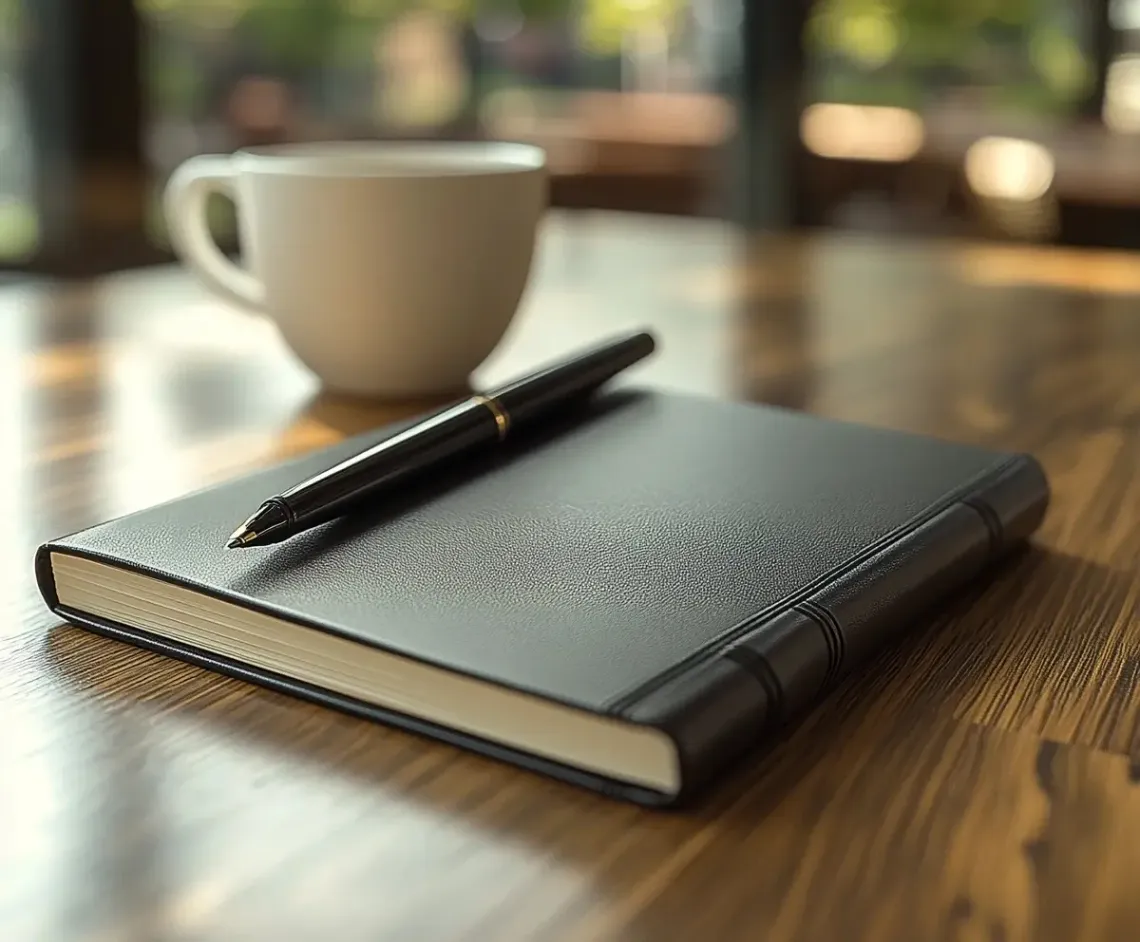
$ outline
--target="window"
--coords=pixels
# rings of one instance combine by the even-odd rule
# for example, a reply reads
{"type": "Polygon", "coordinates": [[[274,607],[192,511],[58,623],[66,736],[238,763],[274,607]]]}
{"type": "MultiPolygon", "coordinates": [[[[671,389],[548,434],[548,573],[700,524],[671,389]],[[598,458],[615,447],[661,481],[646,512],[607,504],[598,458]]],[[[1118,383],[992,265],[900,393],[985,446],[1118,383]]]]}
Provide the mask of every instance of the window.
{"type": "MultiPolygon", "coordinates": [[[[741,18],[740,0],[509,0],[477,4],[469,0],[418,0],[402,4],[388,0],[138,0],[147,42],[145,69],[150,116],[146,148],[157,188],[178,163],[196,152],[228,152],[244,146],[298,140],[391,137],[491,137],[535,140],[549,148],[557,195],[571,201],[589,189],[600,206],[634,193],[635,208],[699,209],[716,168],[710,156],[729,138],[734,117],[724,90],[733,37],[741,18]],[[644,203],[635,204],[640,185],[644,203]]],[[[217,229],[233,227],[224,207],[218,207],[217,229]]],[[[162,227],[155,208],[153,222],[157,234],[162,227]]]]}

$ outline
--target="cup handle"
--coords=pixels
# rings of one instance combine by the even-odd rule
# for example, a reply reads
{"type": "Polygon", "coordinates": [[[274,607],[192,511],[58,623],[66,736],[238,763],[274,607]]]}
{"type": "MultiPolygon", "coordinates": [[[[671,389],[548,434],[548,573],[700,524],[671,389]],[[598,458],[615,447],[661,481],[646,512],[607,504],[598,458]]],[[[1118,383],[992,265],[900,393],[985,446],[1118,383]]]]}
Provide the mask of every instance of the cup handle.
{"type": "Polygon", "coordinates": [[[164,210],[172,246],[185,263],[212,289],[227,299],[243,307],[261,310],[264,304],[264,286],[248,271],[233,262],[224,255],[209,232],[206,211],[207,199],[211,193],[221,193],[233,199],[236,171],[231,158],[223,155],[202,155],[188,159],[175,170],[167,182],[164,193],[164,210]]]}

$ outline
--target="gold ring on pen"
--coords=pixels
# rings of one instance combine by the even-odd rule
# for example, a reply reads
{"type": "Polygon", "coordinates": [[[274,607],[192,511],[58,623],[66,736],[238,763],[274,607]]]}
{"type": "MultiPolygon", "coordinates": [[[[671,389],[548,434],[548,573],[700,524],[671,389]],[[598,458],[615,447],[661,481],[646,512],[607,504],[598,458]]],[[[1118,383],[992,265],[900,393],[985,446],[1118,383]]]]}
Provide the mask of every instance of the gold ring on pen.
{"type": "Polygon", "coordinates": [[[480,395],[473,396],[474,401],[486,407],[492,414],[496,423],[499,439],[502,440],[506,438],[510,425],[510,416],[500,402],[493,398],[480,395]]]}

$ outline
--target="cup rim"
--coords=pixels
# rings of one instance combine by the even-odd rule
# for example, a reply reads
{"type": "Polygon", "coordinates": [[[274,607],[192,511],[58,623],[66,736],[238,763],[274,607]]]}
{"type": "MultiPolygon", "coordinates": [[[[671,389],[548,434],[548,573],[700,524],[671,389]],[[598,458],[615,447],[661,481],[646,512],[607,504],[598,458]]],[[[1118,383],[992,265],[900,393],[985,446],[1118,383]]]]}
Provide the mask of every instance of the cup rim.
{"type": "Polygon", "coordinates": [[[239,169],[256,173],[316,177],[342,177],[415,179],[507,175],[545,171],[547,163],[546,151],[537,145],[510,141],[409,141],[364,140],[360,141],[321,141],[252,146],[238,149],[233,156],[239,169]]]}

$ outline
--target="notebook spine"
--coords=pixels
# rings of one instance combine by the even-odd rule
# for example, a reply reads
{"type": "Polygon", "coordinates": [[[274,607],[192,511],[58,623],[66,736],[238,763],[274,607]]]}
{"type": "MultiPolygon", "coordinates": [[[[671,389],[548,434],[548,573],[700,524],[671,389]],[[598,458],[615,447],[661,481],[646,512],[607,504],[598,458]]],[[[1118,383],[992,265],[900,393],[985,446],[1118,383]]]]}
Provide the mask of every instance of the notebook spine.
{"type": "Polygon", "coordinates": [[[765,731],[809,709],[846,674],[876,653],[936,602],[964,585],[1029,537],[1041,522],[1049,501],[1049,489],[1043,471],[1032,457],[1024,456],[917,527],[804,598],[799,598],[689,669],[654,688],[620,711],[626,719],[662,727],[672,736],[679,750],[686,793],[700,786],[762,738],[765,731]]]}

